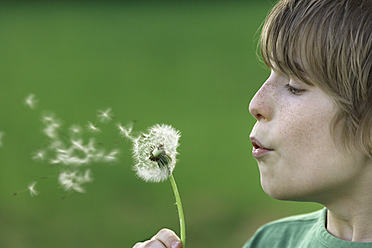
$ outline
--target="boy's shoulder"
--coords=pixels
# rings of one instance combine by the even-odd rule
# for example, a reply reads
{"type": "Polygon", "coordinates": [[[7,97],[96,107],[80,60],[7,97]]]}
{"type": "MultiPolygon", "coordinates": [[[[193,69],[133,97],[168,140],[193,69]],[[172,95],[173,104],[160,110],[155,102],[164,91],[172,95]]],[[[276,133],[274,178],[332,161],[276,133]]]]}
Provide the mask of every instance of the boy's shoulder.
{"type": "Polygon", "coordinates": [[[273,248],[278,247],[295,247],[301,243],[305,240],[309,238],[313,238],[317,231],[322,227],[325,220],[326,209],[322,209],[312,213],[297,215],[280,219],[269,223],[261,227],[255,234],[248,242],[244,247],[246,248],[253,247],[269,247],[273,248]]]}

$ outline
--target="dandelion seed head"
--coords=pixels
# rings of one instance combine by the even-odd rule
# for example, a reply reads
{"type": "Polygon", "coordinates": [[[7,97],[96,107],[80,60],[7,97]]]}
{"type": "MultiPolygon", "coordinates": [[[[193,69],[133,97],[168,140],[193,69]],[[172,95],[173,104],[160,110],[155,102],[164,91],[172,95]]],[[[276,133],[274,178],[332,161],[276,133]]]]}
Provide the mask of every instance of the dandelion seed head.
{"type": "Polygon", "coordinates": [[[133,157],[136,163],[134,169],[139,177],[146,181],[153,182],[158,182],[166,180],[174,170],[176,162],[177,148],[179,145],[180,132],[174,129],[172,126],[163,124],[161,125],[157,124],[150,128],[149,128],[147,133],[143,133],[133,140],[133,157]]]}
{"type": "Polygon", "coordinates": [[[35,108],[37,104],[37,100],[34,94],[30,94],[25,98],[24,103],[24,104],[32,109],[34,109],[35,108]]]}
{"type": "Polygon", "coordinates": [[[37,182],[33,181],[35,182],[33,182],[28,186],[28,190],[31,196],[39,195],[38,194],[38,192],[35,188],[35,186],[37,182]]]}
{"type": "Polygon", "coordinates": [[[107,108],[106,110],[98,110],[97,116],[100,122],[103,123],[109,122],[113,117],[112,117],[113,115],[111,111],[111,108],[107,108]]]}

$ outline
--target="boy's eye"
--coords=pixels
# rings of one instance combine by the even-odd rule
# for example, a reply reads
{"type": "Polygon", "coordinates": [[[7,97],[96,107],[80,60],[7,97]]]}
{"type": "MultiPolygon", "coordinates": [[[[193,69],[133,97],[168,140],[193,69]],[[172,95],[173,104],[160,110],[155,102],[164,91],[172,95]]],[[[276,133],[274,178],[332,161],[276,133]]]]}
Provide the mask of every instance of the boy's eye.
{"type": "Polygon", "coordinates": [[[286,87],[288,91],[292,94],[296,95],[300,95],[301,93],[305,91],[306,90],[296,88],[290,85],[291,84],[286,84],[286,87]]]}

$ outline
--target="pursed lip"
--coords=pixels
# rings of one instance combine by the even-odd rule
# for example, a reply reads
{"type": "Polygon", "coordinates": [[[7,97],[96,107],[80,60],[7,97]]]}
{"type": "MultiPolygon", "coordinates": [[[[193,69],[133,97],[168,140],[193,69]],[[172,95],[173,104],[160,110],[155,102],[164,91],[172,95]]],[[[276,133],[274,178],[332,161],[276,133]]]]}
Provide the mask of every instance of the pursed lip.
{"type": "Polygon", "coordinates": [[[251,136],[253,137],[250,137],[251,142],[253,146],[252,152],[252,156],[257,159],[260,158],[274,150],[266,147],[255,137],[251,136]]]}

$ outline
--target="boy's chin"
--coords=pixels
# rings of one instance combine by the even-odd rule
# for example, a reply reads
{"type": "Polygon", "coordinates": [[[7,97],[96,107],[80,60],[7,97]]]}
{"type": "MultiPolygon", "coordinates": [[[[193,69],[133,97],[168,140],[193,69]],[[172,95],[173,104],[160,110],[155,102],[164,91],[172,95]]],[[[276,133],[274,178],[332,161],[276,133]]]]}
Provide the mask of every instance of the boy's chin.
{"type": "Polygon", "coordinates": [[[261,184],[262,188],[265,193],[269,196],[274,199],[286,201],[296,201],[307,202],[312,201],[310,196],[307,194],[295,188],[288,189],[280,187],[273,185],[266,185],[262,183],[261,184]]]}

